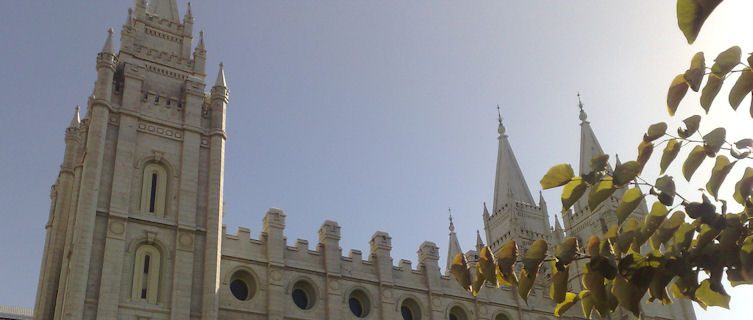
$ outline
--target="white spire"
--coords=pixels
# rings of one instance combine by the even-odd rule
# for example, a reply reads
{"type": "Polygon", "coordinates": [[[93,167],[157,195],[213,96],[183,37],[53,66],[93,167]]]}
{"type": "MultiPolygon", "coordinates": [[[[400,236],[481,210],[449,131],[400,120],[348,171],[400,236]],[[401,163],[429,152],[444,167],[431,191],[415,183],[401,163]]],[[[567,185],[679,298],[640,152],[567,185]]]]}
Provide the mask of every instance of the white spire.
{"type": "Polygon", "coordinates": [[[147,11],[152,14],[166,19],[172,22],[180,23],[176,1],[174,0],[152,0],[148,2],[148,6],[147,11]]]}
{"type": "Polygon", "coordinates": [[[78,126],[80,123],[80,114],[79,116],[80,107],[77,105],[76,104],[74,115],[69,125],[69,128],[79,127],[78,126]]]}
{"type": "Polygon", "coordinates": [[[224,67],[222,61],[219,65],[219,70],[216,81],[214,85],[215,86],[226,87],[225,75],[224,74],[224,67]]]}
{"type": "Polygon", "coordinates": [[[204,39],[204,35],[203,30],[199,32],[199,40],[197,45],[197,49],[204,50],[205,50],[204,39]]]}
{"type": "Polygon", "coordinates": [[[449,225],[449,229],[450,231],[449,236],[448,253],[446,267],[445,271],[448,275],[451,266],[453,258],[459,253],[462,253],[459,242],[454,231],[455,229],[454,225],[452,220],[451,209],[448,208],[450,224],[449,225]]]}
{"type": "Polygon", "coordinates": [[[184,21],[187,20],[188,20],[193,18],[192,13],[191,2],[188,2],[187,5],[187,10],[184,16],[184,21]]]}
{"type": "Polygon", "coordinates": [[[494,196],[493,209],[492,214],[496,214],[503,206],[512,204],[517,201],[530,204],[535,204],[531,194],[515,156],[509,143],[505,128],[502,124],[502,120],[501,115],[498,115],[498,123],[499,121],[498,131],[500,135],[498,138],[499,141],[494,196]]]}
{"type": "Polygon", "coordinates": [[[597,155],[604,154],[604,152],[597,139],[590,125],[590,122],[587,121],[587,116],[583,109],[583,104],[580,99],[580,95],[578,93],[578,105],[580,109],[580,113],[579,117],[581,121],[580,160],[579,173],[582,174],[588,173],[592,171],[590,164],[592,158],[597,155]]]}
{"type": "Polygon", "coordinates": [[[132,17],[133,11],[130,7],[128,10],[128,13],[126,23],[125,25],[128,27],[129,27],[133,26],[133,22],[132,17]]]}
{"type": "Polygon", "coordinates": [[[112,40],[113,30],[111,27],[108,31],[108,35],[105,43],[101,52],[106,53],[113,54],[114,52],[112,40]]]}
{"type": "Polygon", "coordinates": [[[484,247],[484,244],[480,235],[480,232],[477,228],[477,237],[476,246],[477,252],[481,253],[481,248],[484,247]]]}

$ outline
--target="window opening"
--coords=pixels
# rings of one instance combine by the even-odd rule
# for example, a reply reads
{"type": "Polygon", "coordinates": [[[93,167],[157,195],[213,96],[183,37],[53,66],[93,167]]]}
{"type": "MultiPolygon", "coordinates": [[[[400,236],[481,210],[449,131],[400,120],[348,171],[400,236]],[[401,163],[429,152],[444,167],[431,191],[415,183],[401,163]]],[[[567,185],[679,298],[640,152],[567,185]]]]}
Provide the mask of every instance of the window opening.
{"type": "Polygon", "coordinates": [[[158,176],[156,172],[152,172],[151,183],[150,199],[149,208],[149,212],[154,214],[155,210],[156,195],[157,187],[157,182],[158,176]]]}

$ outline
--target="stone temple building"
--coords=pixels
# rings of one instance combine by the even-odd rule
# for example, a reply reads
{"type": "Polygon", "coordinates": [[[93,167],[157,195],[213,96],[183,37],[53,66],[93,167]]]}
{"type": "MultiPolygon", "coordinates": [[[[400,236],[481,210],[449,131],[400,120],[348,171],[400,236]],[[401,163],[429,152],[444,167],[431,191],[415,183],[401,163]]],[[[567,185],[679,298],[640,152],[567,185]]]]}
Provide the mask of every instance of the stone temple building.
{"type": "MultiPolygon", "coordinates": [[[[226,110],[229,94],[221,64],[208,93],[206,82],[206,51],[201,31],[194,40],[194,18],[189,4],[181,20],[175,0],[136,0],[121,29],[119,50],[115,50],[112,29],[96,59],[97,78],[82,120],[77,111],[65,132],[65,150],[60,172],[51,192],[51,206],[33,319],[226,319],[488,319],[493,320],[554,319],[546,281],[549,271],[545,267],[526,304],[514,289],[486,287],[475,297],[463,290],[452,277],[440,271],[440,249],[428,240],[419,247],[417,264],[391,257],[391,236],[379,230],[372,235],[368,254],[354,249],[345,255],[339,245],[340,228],[337,222],[326,220],[319,230],[319,241],[313,245],[302,239],[289,244],[285,234],[286,216],[281,209],[271,208],[263,218],[260,236],[253,238],[245,227],[228,234],[222,224],[226,110]]],[[[555,245],[567,235],[584,239],[604,231],[604,225],[612,222],[616,199],[610,200],[591,213],[582,202],[552,229],[543,197],[536,204],[525,181],[500,118],[497,169],[492,210],[483,210],[484,238],[494,250],[510,239],[516,239],[524,250],[533,240],[544,239],[555,245]]],[[[672,305],[643,304],[645,319],[696,319],[689,303],[681,299],[672,305]]],[[[581,171],[586,170],[591,156],[603,153],[586,117],[582,112],[581,171]]],[[[462,250],[451,225],[446,261],[462,250]]],[[[562,318],[583,319],[577,305],[562,318]]],[[[616,320],[633,317],[619,311],[609,317],[616,320]]],[[[477,259],[476,249],[465,253],[472,262],[477,259]]],[[[573,291],[581,290],[577,279],[570,283],[573,291]]]]}

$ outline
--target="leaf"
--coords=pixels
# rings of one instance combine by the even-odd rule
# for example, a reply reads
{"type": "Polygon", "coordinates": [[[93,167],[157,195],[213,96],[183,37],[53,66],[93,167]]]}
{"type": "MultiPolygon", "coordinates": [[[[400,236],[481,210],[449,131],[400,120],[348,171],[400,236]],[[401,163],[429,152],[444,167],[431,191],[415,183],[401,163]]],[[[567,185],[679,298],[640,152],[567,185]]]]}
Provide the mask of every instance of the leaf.
{"type": "Polygon", "coordinates": [[[569,266],[559,271],[556,267],[556,262],[552,260],[552,266],[553,274],[551,279],[550,290],[550,297],[555,303],[559,303],[565,300],[566,296],[569,271],[569,266]]]}
{"type": "Polygon", "coordinates": [[[541,264],[546,256],[547,248],[548,246],[546,241],[540,239],[533,242],[531,246],[527,251],[523,260],[523,269],[521,272],[518,289],[520,297],[527,303],[528,295],[534,283],[541,264]]]}
{"type": "Polygon", "coordinates": [[[613,175],[613,182],[617,187],[622,186],[628,183],[634,179],[638,175],[641,170],[642,166],[636,161],[629,161],[622,164],[616,166],[613,175]]]}
{"type": "Polygon", "coordinates": [[[714,228],[706,224],[702,224],[700,227],[700,231],[695,246],[696,250],[700,250],[713,242],[721,232],[722,230],[718,228],[714,228]]]}
{"type": "Polygon", "coordinates": [[[721,77],[725,76],[728,73],[736,66],[740,63],[741,57],[741,49],[737,46],[733,46],[719,54],[715,60],[715,63],[712,65],[711,72],[721,77]]]}
{"type": "Polygon", "coordinates": [[[693,57],[691,61],[691,65],[689,69],[684,73],[684,78],[690,86],[693,91],[697,92],[699,89],[705,73],[705,60],[703,52],[697,52],[693,57]]]}
{"type": "Polygon", "coordinates": [[[684,223],[685,213],[681,211],[675,211],[669,219],[664,220],[657,230],[650,238],[650,243],[653,250],[659,250],[661,245],[664,244],[674,237],[673,236],[677,229],[684,223]]]}
{"type": "Polygon", "coordinates": [[[498,285],[499,284],[510,286],[518,286],[518,280],[514,271],[514,267],[518,254],[518,248],[516,243],[514,240],[510,240],[500,249],[497,255],[497,265],[498,269],[496,273],[498,285]]]}
{"type": "Polygon", "coordinates": [[[663,136],[666,132],[667,128],[667,124],[664,122],[660,122],[658,123],[652,124],[644,135],[643,140],[646,142],[651,142],[663,136]]]}
{"type": "Polygon", "coordinates": [[[693,150],[689,154],[683,165],[682,169],[683,175],[688,182],[694,173],[701,164],[706,157],[705,151],[702,146],[695,146],[693,150]]]}
{"type": "Polygon", "coordinates": [[[605,177],[596,185],[592,187],[589,193],[588,200],[589,210],[594,211],[598,205],[608,198],[616,189],[613,184],[612,177],[605,177]]]}
{"type": "Polygon", "coordinates": [[[687,138],[696,133],[699,128],[700,122],[702,117],[698,115],[693,115],[683,120],[684,125],[686,129],[678,128],[678,135],[682,138],[687,138]]]}
{"type": "Polygon", "coordinates": [[[695,225],[688,223],[683,223],[678,227],[673,236],[673,242],[671,248],[670,246],[672,252],[682,252],[687,250],[691,244],[695,231],[695,225]]]}
{"type": "Polygon", "coordinates": [[[707,114],[714,99],[716,97],[720,90],[724,81],[724,78],[713,73],[709,74],[707,82],[702,91],[700,99],[700,104],[707,114]]]}
{"type": "Polygon", "coordinates": [[[595,171],[602,171],[606,169],[608,163],[609,155],[605,154],[601,154],[593,157],[590,161],[590,167],[595,171]]]}
{"type": "Polygon", "coordinates": [[[702,193],[702,201],[700,204],[699,202],[685,203],[684,205],[687,213],[690,218],[695,219],[701,218],[702,219],[709,219],[716,215],[715,211],[716,207],[710,203],[709,199],[702,193]]]}
{"type": "Polygon", "coordinates": [[[621,277],[616,277],[613,283],[612,292],[616,297],[620,306],[631,312],[636,317],[640,318],[640,301],[643,293],[633,285],[621,277]]]}
{"type": "Polygon", "coordinates": [[[636,187],[630,189],[625,192],[623,196],[620,200],[617,206],[615,213],[618,219],[618,225],[621,225],[624,220],[634,211],[643,199],[644,197],[640,189],[636,187]]]}
{"type": "Polygon", "coordinates": [[[591,314],[594,306],[594,302],[593,297],[590,291],[588,290],[583,290],[578,294],[580,301],[581,299],[581,304],[585,319],[591,319],[591,314]]]}
{"type": "Polygon", "coordinates": [[[714,198],[718,200],[718,191],[722,183],[734,165],[735,165],[736,161],[730,162],[726,156],[720,155],[716,159],[710,178],[706,185],[706,189],[714,198]]]}
{"type": "Polygon", "coordinates": [[[643,226],[639,235],[636,240],[638,246],[642,245],[646,241],[649,239],[664,221],[668,213],[668,209],[662,204],[658,202],[654,202],[652,206],[650,213],[645,217],[643,226]]]}
{"type": "Polygon", "coordinates": [[[735,111],[739,105],[747,94],[750,93],[753,88],[753,74],[750,67],[746,67],[742,72],[738,79],[735,83],[730,92],[729,97],[729,103],[735,111]]]}
{"type": "Polygon", "coordinates": [[[450,271],[453,275],[460,286],[466,291],[471,292],[471,285],[472,285],[470,272],[467,259],[464,254],[458,253],[453,259],[450,269],[450,271]]]}
{"type": "Polygon", "coordinates": [[[748,198],[753,188],[753,168],[749,167],[745,169],[743,176],[740,181],[737,182],[735,186],[735,191],[733,197],[737,202],[741,204],[745,204],[745,202],[748,198]]]}
{"type": "Polygon", "coordinates": [[[570,182],[565,185],[562,191],[561,199],[562,205],[562,212],[563,214],[575,203],[581,198],[587,189],[588,185],[581,177],[574,177],[570,182]]]}
{"type": "Polygon", "coordinates": [[[574,172],[572,168],[569,164],[561,164],[553,167],[549,169],[549,170],[541,180],[540,183],[544,190],[552,188],[561,186],[567,184],[574,176],[574,172]]]}
{"type": "MultiPolygon", "coordinates": [[[[600,273],[590,268],[590,264],[583,264],[583,271],[582,280],[584,287],[590,291],[593,302],[600,315],[605,316],[608,312],[608,304],[605,284],[604,281],[604,276],[600,273]]],[[[597,239],[597,244],[598,242],[598,236],[597,239]]]]}
{"type": "Polygon", "coordinates": [[[640,233],[641,225],[637,219],[633,218],[628,218],[624,225],[621,233],[617,236],[615,244],[616,253],[620,255],[628,251],[628,250],[638,234],[640,233]]]}
{"type": "Polygon", "coordinates": [[[681,148],[681,144],[675,139],[668,140],[668,142],[663,152],[662,157],[660,161],[660,174],[664,174],[669,165],[675,159],[679,152],[681,148]]]}
{"type": "Polygon", "coordinates": [[[483,246],[479,254],[479,260],[477,263],[477,270],[481,277],[482,277],[493,286],[498,287],[496,272],[497,267],[496,264],[496,260],[493,254],[491,249],[487,246],[483,246]]]}
{"type": "Polygon", "coordinates": [[[651,302],[655,300],[659,300],[663,305],[666,305],[672,303],[672,301],[669,297],[666,287],[669,283],[674,278],[674,274],[673,274],[664,268],[657,268],[654,276],[651,281],[649,285],[649,295],[650,297],[648,301],[651,302]]]}
{"type": "Polygon", "coordinates": [[[556,270],[562,270],[570,264],[573,260],[579,250],[578,245],[577,238],[573,237],[569,237],[564,240],[556,247],[555,256],[555,264],[556,270]]]}
{"type": "Polygon", "coordinates": [[[655,183],[654,188],[659,191],[658,196],[659,201],[663,204],[668,206],[672,205],[675,194],[675,185],[672,176],[666,176],[666,175],[657,179],[655,183]]]}
{"type": "Polygon", "coordinates": [[[723,0],[708,0],[704,1],[700,0],[677,0],[677,16],[678,26],[685,36],[689,44],[692,44],[696,39],[704,22],[715,8],[723,0]]]}
{"type": "Polygon", "coordinates": [[[737,159],[743,159],[748,157],[753,151],[753,139],[742,139],[735,143],[730,151],[731,156],[737,159]]]}
{"type": "Polygon", "coordinates": [[[739,253],[740,265],[740,272],[743,280],[748,281],[753,280],[753,235],[751,235],[744,239],[744,240],[739,253]]]}
{"type": "Polygon", "coordinates": [[[706,153],[709,157],[713,156],[718,152],[725,141],[726,131],[724,127],[718,127],[707,134],[703,136],[704,144],[704,149],[706,153]]]}
{"type": "Polygon", "coordinates": [[[638,156],[636,160],[640,165],[642,170],[645,165],[649,159],[654,149],[654,147],[653,143],[643,141],[639,144],[638,149],[638,156]]]}
{"type": "Polygon", "coordinates": [[[674,116],[679,104],[685,95],[689,86],[685,79],[683,73],[675,77],[671,83],[670,87],[667,94],[667,106],[670,116],[674,116]]]}
{"type": "Polygon", "coordinates": [[[556,305],[554,313],[555,317],[560,317],[574,305],[578,300],[578,296],[574,293],[570,292],[566,292],[565,299],[556,305]]]}
{"type": "Polygon", "coordinates": [[[708,278],[701,282],[699,287],[695,292],[695,296],[709,306],[717,306],[729,309],[730,296],[725,293],[721,293],[711,289],[711,283],[708,278]]]}

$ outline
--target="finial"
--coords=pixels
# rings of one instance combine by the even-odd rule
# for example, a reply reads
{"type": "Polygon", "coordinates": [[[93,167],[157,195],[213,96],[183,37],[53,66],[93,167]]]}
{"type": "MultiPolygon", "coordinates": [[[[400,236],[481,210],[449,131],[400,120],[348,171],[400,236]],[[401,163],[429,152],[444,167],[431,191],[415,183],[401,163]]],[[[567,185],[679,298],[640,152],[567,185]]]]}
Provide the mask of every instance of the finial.
{"type": "Polygon", "coordinates": [[[449,230],[452,232],[454,232],[455,228],[453,222],[452,214],[451,212],[451,208],[448,208],[449,218],[450,223],[449,226],[449,230]]]}
{"type": "Polygon", "coordinates": [[[498,132],[500,135],[504,135],[506,131],[506,128],[503,126],[502,121],[501,113],[499,104],[497,104],[498,118],[498,132]]]}
{"type": "Polygon", "coordinates": [[[76,105],[74,115],[69,125],[69,128],[77,127],[80,123],[80,115],[79,117],[80,106],[78,105],[76,105]]]}
{"type": "Polygon", "coordinates": [[[205,47],[204,42],[204,34],[202,29],[199,33],[199,40],[197,45],[197,49],[205,50],[204,49],[205,47]]]}
{"type": "Polygon", "coordinates": [[[477,244],[476,242],[477,251],[479,251],[479,254],[484,245],[483,241],[480,235],[480,232],[477,228],[477,244]]]}
{"type": "Polygon", "coordinates": [[[112,36],[114,32],[112,28],[111,27],[108,31],[108,36],[102,50],[103,53],[108,53],[113,54],[113,47],[112,40],[112,36]]]}
{"type": "Polygon", "coordinates": [[[583,108],[584,106],[583,102],[582,104],[580,93],[578,91],[577,95],[578,99],[578,104],[580,111],[579,118],[582,122],[586,122],[587,116],[583,108]]]}
{"type": "Polygon", "coordinates": [[[187,5],[187,10],[185,16],[184,20],[186,20],[185,18],[192,18],[191,2],[189,1],[187,5]]]}
{"type": "Polygon", "coordinates": [[[621,160],[620,162],[619,155],[617,154],[615,154],[616,163],[616,167],[617,166],[621,165],[621,160]]]}
{"type": "Polygon", "coordinates": [[[226,84],[224,72],[224,66],[222,62],[220,62],[219,66],[219,70],[217,78],[215,83],[214,86],[226,87],[226,84]]]}

